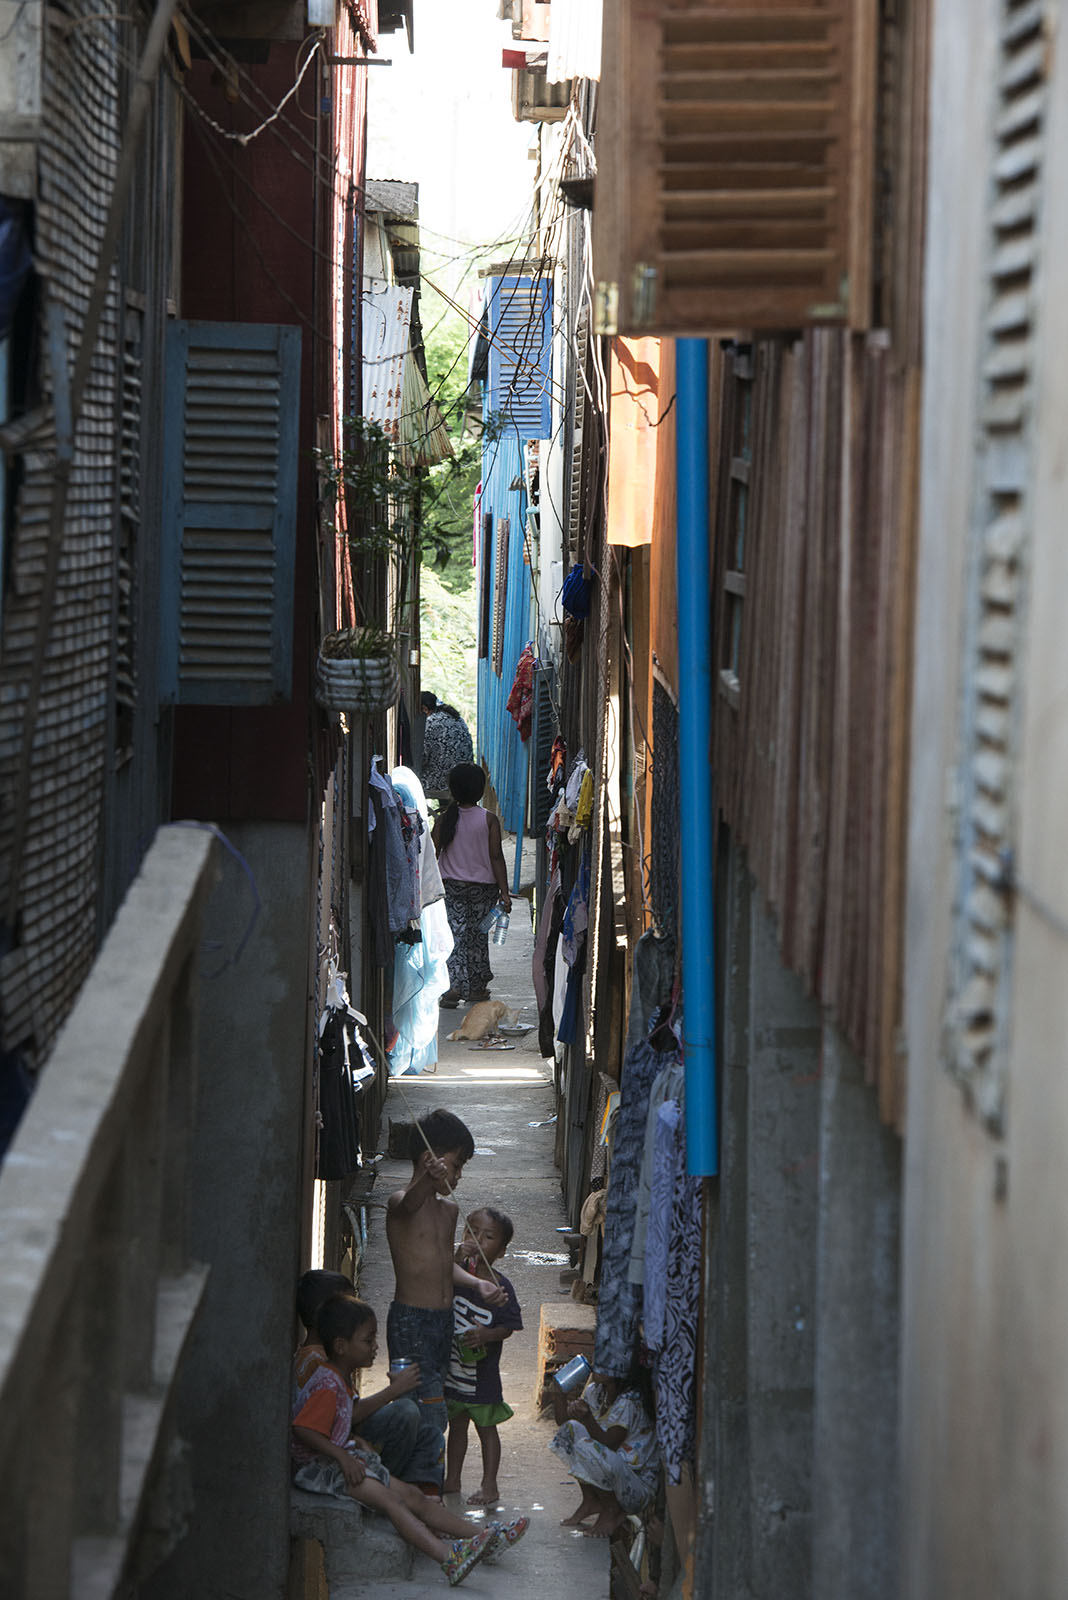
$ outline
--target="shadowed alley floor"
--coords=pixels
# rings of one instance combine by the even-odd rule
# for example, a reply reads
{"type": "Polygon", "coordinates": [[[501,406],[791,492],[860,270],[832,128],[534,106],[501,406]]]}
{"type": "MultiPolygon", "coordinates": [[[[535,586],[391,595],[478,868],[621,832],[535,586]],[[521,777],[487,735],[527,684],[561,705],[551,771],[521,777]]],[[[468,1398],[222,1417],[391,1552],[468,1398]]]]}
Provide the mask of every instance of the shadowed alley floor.
{"type": "MultiPolygon", "coordinates": [[[[493,1566],[477,1568],[459,1591],[473,1600],[553,1600],[556,1596],[581,1595],[583,1600],[606,1600],[609,1586],[608,1544],[558,1526],[579,1502],[577,1488],[547,1447],[554,1425],[535,1413],[534,1392],[540,1307],[544,1301],[567,1307],[571,1297],[559,1281],[568,1253],[555,1229],[566,1222],[554,1160],[553,1098],[548,1068],[538,1055],[536,1026],[508,1052],[484,1052],[444,1040],[466,1011],[443,1011],[437,1072],[393,1082],[386,1102],[380,1147],[387,1146],[388,1122],[409,1118],[405,1096],[416,1115],[443,1105],[466,1121],[475,1138],[476,1153],[465,1169],[457,1197],[464,1214],[480,1204],[492,1204],[513,1217],[516,1238],[500,1265],[515,1285],[525,1328],[504,1343],[501,1366],[504,1396],[516,1415],[501,1427],[502,1460],[499,1484],[504,1509],[497,1516],[530,1514],[532,1526],[522,1542],[493,1566]]],[[[530,976],[532,941],[528,901],[515,901],[506,945],[491,948],[494,997],[521,1008],[520,1022],[534,1024],[537,1018],[530,976]]],[[[381,1208],[390,1192],[408,1179],[410,1165],[384,1158],[374,1192],[362,1289],[383,1323],[394,1285],[381,1208]]],[[[367,1583],[361,1590],[382,1600],[421,1600],[447,1592],[443,1578],[428,1558],[418,1556],[413,1581],[367,1583]]],[[[461,1497],[449,1497],[457,1510],[480,1481],[479,1447],[472,1431],[461,1497]]],[[[378,1365],[367,1377],[372,1390],[386,1381],[384,1335],[378,1365]]],[[[514,845],[505,837],[509,863],[514,845]]]]}

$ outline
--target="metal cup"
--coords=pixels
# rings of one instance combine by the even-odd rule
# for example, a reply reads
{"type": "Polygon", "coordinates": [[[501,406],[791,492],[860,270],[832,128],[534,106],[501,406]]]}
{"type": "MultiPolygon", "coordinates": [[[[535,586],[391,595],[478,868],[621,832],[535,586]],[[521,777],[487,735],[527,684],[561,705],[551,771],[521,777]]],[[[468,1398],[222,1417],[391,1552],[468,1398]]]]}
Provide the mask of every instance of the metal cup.
{"type": "Polygon", "coordinates": [[[578,1354],[554,1373],[554,1381],[563,1393],[570,1395],[580,1392],[591,1375],[591,1365],[585,1356],[578,1354]]]}
{"type": "Polygon", "coordinates": [[[391,1376],[398,1374],[403,1371],[412,1367],[416,1364],[414,1358],[400,1357],[390,1361],[388,1371],[391,1376]]]}

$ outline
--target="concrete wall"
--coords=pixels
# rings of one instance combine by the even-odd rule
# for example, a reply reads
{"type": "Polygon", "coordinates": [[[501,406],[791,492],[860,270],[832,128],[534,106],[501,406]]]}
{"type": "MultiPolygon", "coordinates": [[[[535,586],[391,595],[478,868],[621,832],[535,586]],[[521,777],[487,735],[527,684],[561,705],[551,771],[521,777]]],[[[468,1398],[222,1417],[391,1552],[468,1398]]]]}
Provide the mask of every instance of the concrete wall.
{"type": "Polygon", "coordinates": [[[946,991],[953,888],[952,835],[966,535],[971,514],[974,477],[975,404],[986,191],[984,166],[974,155],[986,147],[997,9],[992,0],[941,0],[934,6],[926,283],[925,377],[916,607],[906,939],[906,1023],[908,1058],[902,1344],[902,1593],[918,1600],[995,1594],[998,1391],[982,1382],[984,1372],[996,1370],[997,1339],[985,1286],[999,1273],[1002,1246],[993,1206],[993,1151],[940,1063],[940,1032],[946,991]]]}
{"type": "Polygon", "coordinates": [[[1005,1319],[1011,1363],[1006,1373],[1006,1514],[1012,1537],[1013,1594],[1031,1597],[1068,1593],[1068,1362],[1068,1192],[1064,1177],[1064,1153],[1068,1139],[1068,857],[1064,808],[1068,793],[1068,640],[1065,623],[1068,576],[1065,523],[1068,502],[1068,310],[1063,289],[1068,268],[1068,5],[1061,0],[1055,53],[1051,54],[1042,249],[1040,327],[1036,379],[1037,446],[1033,486],[1034,521],[1024,722],[1020,754],[1019,881],[1007,1161],[1005,1319]]]}
{"type": "MultiPolygon", "coordinates": [[[[237,964],[201,984],[199,1115],[193,1150],[192,1255],[212,1265],[206,1300],[189,1359],[175,1423],[188,1445],[195,1513],[189,1534],[142,1592],[147,1600],[213,1600],[222,1596],[275,1600],[284,1593],[289,1550],[289,1371],[293,1340],[293,1291],[299,1264],[301,1141],[309,946],[314,908],[309,906],[308,830],[284,824],[229,824],[226,835],[245,857],[255,877],[261,908],[254,930],[237,964]]],[[[254,901],[243,871],[222,851],[223,875],[207,911],[203,968],[210,974],[233,952],[245,931],[254,901]]]]}
{"type": "Polygon", "coordinates": [[[731,857],[726,928],[726,1018],[722,1066],[723,1136],[717,1224],[706,1314],[706,1396],[711,1389],[714,1415],[706,1420],[701,1478],[706,1491],[698,1560],[699,1586],[720,1600],[788,1594],[795,1600],[811,1595],[811,1490],[819,1108],[819,1014],[797,980],[779,961],[774,927],[761,906],[740,856],[731,857]]]}
{"type": "Polygon", "coordinates": [[[893,1600],[897,1574],[897,1363],[900,1146],[879,1122],[876,1099],[859,1066],[779,956],[776,929],[739,853],[732,851],[719,906],[722,1005],[720,1177],[709,1186],[705,1296],[705,1364],[696,1592],[720,1600],[806,1600],[893,1600]]]}
{"type": "Polygon", "coordinates": [[[813,1496],[813,1593],[821,1600],[892,1600],[898,1591],[898,1401],[901,1142],[880,1122],[875,1092],[865,1080],[862,1066],[832,1026],[824,1025],[821,1070],[820,1149],[813,1496]]]}
{"type": "Polygon", "coordinates": [[[1036,451],[1032,479],[1027,647],[1015,660],[1024,685],[1016,783],[1016,873],[1022,889],[1011,901],[1015,941],[1009,1007],[1007,1136],[988,1134],[944,1069],[940,1041],[952,904],[952,842],[946,809],[956,763],[962,574],[975,471],[975,376],[981,311],[985,174],[981,159],[991,112],[989,85],[1001,7],[988,0],[941,0],[935,5],[923,456],[908,892],[906,1020],[909,1065],[902,1364],[903,1592],[911,1600],[1038,1600],[1068,1592],[1068,1451],[1068,1194],[1063,1179],[1063,1153],[1068,1137],[1068,859],[1064,846],[1064,797],[1068,783],[1068,635],[1064,623],[1068,387],[1064,359],[1068,329],[1062,285],[1068,265],[1068,5],[1052,3],[1046,51],[1048,107],[1036,351],[1036,451]]]}

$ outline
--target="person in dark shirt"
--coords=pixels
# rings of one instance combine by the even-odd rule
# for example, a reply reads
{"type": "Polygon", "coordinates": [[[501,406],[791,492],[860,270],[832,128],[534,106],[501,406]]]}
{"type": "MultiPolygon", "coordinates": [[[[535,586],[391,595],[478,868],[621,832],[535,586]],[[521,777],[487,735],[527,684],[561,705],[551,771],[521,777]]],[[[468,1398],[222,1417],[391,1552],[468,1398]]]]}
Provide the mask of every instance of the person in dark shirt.
{"type": "Polygon", "coordinates": [[[421,709],[425,717],[421,779],[426,797],[436,799],[449,799],[448,774],[456,764],[473,762],[473,741],[466,723],[457,708],[439,700],[431,691],[423,691],[420,697],[421,709]]]}
{"type": "Polygon", "coordinates": [[[468,1505],[491,1507],[499,1503],[498,1477],[501,1455],[499,1424],[515,1414],[503,1399],[500,1364],[502,1342],[522,1327],[521,1311],[511,1281],[492,1268],[505,1251],[515,1232],[510,1218],[494,1208],[484,1207],[470,1214],[456,1260],[477,1278],[494,1279],[507,1298],[504,1304],[492,1305],[461,1290],[454,1297],[454,1335],[453,1352],[444,1391],[449,1414],[445,1493],[460,1493],[462,1469],[467,1450],[470,1423],[474,1423],[482,1450],[482,1481],[479,1489],[468,1497],[468,1505]]]}

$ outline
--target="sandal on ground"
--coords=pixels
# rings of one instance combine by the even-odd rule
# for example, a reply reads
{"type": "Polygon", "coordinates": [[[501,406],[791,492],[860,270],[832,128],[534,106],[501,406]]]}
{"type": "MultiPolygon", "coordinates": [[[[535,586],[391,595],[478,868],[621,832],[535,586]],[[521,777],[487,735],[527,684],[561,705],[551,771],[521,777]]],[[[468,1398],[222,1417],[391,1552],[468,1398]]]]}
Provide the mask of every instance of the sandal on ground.
{"type": "Polygon", "coordinates": [[[526,1516],[520,1516],[507,1523],[496,1521],[490,1523],[489,1528],[490,1539],[484,1552],[483,1559],[492,1562],[521,1539],[529,1527],[530,1519],[526,1516]]]}
{"type": "Polygon", "coordinates": [[[448,990],[439,997],[439,1007],[443,1008],[452,1009],[458,1007],[461,997],[456,991],[448,990]]]}
{"type": "Polygon", "coordinates": [[[440,1564],[450,1586],[456,1586],[464,1580],[487,1552],[493,1535],[491,1529],[487,1529],[468,1539],[459,1539],[449,1542],[449,1556],[440,1564]]]}
{"type": "Polygon", "coordinates": [[[484,989],[468,996],[469,1003],[475,1003],[487,1001],[492,997],[488,989],[484,989]]]}

